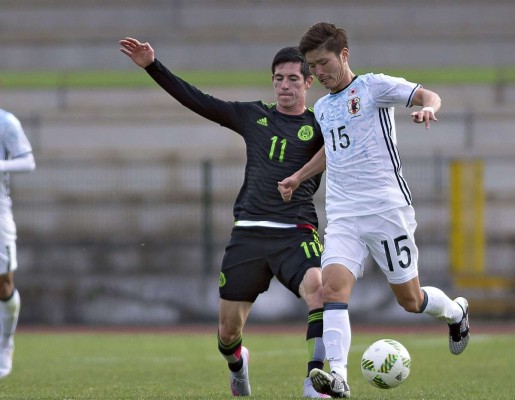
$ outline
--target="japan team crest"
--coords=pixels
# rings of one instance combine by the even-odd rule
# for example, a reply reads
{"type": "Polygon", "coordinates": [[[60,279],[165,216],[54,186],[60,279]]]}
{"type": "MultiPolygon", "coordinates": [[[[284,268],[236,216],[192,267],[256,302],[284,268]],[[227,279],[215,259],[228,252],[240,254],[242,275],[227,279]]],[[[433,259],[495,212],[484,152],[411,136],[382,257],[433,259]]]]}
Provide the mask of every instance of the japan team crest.
{"type": "Polygon", "coordinates": [[[356,114],[360,111],[360,99],[359,97],[355,97],[348,100],[347,103],[348,112],[351,114],[355,115],[356,114]]]}

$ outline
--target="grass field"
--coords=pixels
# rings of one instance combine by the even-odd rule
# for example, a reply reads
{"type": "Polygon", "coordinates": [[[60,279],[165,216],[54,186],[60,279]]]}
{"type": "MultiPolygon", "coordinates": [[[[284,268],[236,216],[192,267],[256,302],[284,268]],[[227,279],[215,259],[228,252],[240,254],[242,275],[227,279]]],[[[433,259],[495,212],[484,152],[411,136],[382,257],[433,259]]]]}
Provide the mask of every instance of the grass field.
{"type": "MultiPolygon", "coordinates": [[[[36,88],[115,88],[138,87],[155,87],[155,82],[138,68],[134,66],[131,70],[112,71],[0,71],[0,87],[13,89],[36,88]]],[[[380,71],[372,70],[372,72],[381,72],[396,76],[401,76],[411,81],[427,84],[452,84],[456,85],[471,84],[496,84],[500,83],[511,84],[515,83],[515,66],[497,67],[453,67],[409,70],[403,69],[384,69],[380,71]]],[[[205,86],[270,86],[271,72],[267,71],[175,71],[179,76],[196,85],[205,86]]],[[[356,69],[355,73],[362,73],[370,71],[356,69]]]]}
{"type": "MultiPolygon", "coordinates": [[[[17,334],[13,374],[0,382],[0,399],[216,399],[228,399],[232,397],[228,387],[228,371],[216,348],[216,336],[214,332],[204,333],[196,331],[186,332],[69,332],[21,331],[17,334]]],[[[387,330],[376,333],[354,331],[349,366],[349,377],[352,399],[395,399],[414,400],[487,398],[496,400],[515,399],[515,381],[511,364],[515,358],[515,338],[514,334],[475,333],[465,353],[459,356],[449,354],[444,327],[441,333],[396,333],[387,330]],[[380,338],[393,337],[406,346],[412,357],[411,376],[398,388],[387,390],[375,389],[362,378],[359,364],[361,356],[367,345],[380,338]]],[[[302,399],[301,387],[305,373],[305,346],[303,329],[299,328],[298,332],[255,332],[251,330],[244,335],[244,343],[250,350],[250,376],[253,399],[302,399]]]]}

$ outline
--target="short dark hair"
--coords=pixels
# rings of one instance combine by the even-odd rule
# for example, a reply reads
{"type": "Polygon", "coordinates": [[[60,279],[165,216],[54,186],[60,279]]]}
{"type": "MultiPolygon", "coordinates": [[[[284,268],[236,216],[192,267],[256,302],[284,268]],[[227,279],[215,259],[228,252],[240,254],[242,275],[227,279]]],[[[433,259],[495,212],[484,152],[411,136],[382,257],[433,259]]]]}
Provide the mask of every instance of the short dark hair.
{"type": "Polygon", "coordinates": [[[300,71],[306,81],[311,75],[308,65],[302,53],[300,52],[298,47],[285,47],[278,51],[273,60],[271,68],[273,74],[275,74],[275,70],[277,65],[285,63],[290,62],[300,63],[300,71]]]}
{"type": "Polygon", "coordinates": [[[348,48],[348,40],[346,31],[341,28],[337,28],[334,24],[326,22],[318,22],[310,27],[302,37],[299,44],[299,50],[304,55],[308,52],[322,47],[323,48],[338,55],[344,48],[348,48]]]}

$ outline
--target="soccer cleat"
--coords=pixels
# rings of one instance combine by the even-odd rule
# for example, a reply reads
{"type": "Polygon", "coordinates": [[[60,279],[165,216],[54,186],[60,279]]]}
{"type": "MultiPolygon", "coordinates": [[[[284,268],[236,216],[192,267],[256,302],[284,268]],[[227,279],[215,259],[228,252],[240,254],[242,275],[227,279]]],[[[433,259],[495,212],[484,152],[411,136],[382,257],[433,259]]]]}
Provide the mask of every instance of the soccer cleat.
{"type": "Polygon", "coordinates": [[[468,308],[468,302],[464,297],[459,297],[454,300],[463,310],[463,316],[460,322],[452,324],[448,324],[449,328],[449,348],[451,353],[455,355],[461,354],[465,349],[468,344],[470,337],[468,315],[469,315],[468,308]]]}
{"type": "Polygon", "coordinates": [[[242,346],[241,351],[241,356],[243,360],[243,365],[240,371],[236,372],[230,371],[230,385],[233,396],[249,396],[251,393],[248,371],[249,353],[248,349],[242,346]]]}
{"type": "Polygon", "coordinates": [[[335,372],[328,373],[322,370],[315,368],[310,373],[310,378],[314,388],[317,392],[321,393],[326,394],[333,398],[350,398],[350,391],[349,387],[345,381],[342,376],[335,372]]]}
{"type": "Polygon", "coordinates": [[[14,344],[7,347],[0,349],[0,378],[3,378],[10,374],[12,369],[12,364],[14,348],[14,344]]]}
{"type": "Polygon", "coordinates": [[[330,398],[330,396],[329,395],[320,393],[316,391],[309,377],[305,379],[303,389],[303,397],[306,398],[330,398]]]}

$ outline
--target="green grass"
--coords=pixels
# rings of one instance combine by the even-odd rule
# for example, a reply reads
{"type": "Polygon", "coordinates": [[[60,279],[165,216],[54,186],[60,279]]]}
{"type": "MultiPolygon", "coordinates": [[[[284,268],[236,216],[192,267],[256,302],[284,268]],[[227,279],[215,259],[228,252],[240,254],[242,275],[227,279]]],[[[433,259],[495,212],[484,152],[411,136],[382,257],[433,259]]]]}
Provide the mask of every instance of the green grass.
{"type": "MultiPolygon", "coordinates": [[[[61,87],[84,88],[100,88],[155,87],[155,83],[142,69],[136,68],[130,71],[70,71],[66,72],[56,71],[0,71],[0,87],[20,89],[27,88],[57,88],[61,87]]],[[[271,85],[271,71],[269,75],[264,71],[223,71],[219,72],[213,71],[174,71],[182,78],[196,85],[203,86],[244,86],[248,85],[257,86],[271,85]]]]}
{"type": "MultiPolygon", "coordinates": [[[[183,333],[47,333],[22,331],[16,334],[16,348],[13,373],[0,382],[0,399],[111,399],[232,399],[228,386],[228,371],[216,347],[216,334],[183,333]]],[[[511,364],[515,358],[515,337],[508,335],[475,334],[466,352],[459,356],[449,354],[445,334],[365,334],[354,331],[349,364],[349,377],[352,399],[398,399],[413,400],[489,398],[499,400],[514,398],[515,386],[511,364]],[[395,338],[406,346],[412,357],[411,374],[401,386],[390,390],[377,389],[368,384],[361,375],[359,364],[361,355],[367,346],[377,339],[385,337],[395,338]]],[[[302,399],[301,387],[305,373],[305,346],[303,334],[268,334],[246,333],[243,341],[251,351],[250,373],[253,399],[302,399]]]]}
{"type": "MultiPolygon", "coordinates": [[[[155,87],[155,83],[142,71],[136,67],[132,70],[114,71],[0,71],[0,87],[15,89],[34,88],[57,88],[61,87],[76,88],[100,88],[155,87]]],[[[457,67],[418,69],[391,69],[372,70],[372,72],[381,72],[395,76],[401,76],[411,81],[427,84],[478,84],[515,83],[515,66],[495,67],[457,67]]],[[[230,86],[234,87],[243,86],[268,86],[271,82],[271,72],[264,71],[175,71],[179,76],[192,83],[199,86],[230,86]]],[[[369,71],[356,69],[355,73],[363,73],[369,71]]]]}

